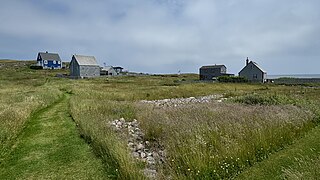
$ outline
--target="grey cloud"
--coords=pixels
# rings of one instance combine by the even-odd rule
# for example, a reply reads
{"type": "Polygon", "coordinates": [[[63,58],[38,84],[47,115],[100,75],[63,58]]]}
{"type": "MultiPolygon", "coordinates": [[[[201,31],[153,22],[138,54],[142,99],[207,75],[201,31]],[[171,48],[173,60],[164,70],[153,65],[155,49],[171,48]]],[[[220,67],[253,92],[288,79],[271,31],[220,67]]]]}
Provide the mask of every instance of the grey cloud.
{"type": "Polygon", "coordinates": [[[64,60],[70,60],[72,53],[95,55],[101,64],[120,65],[132,70],[141,72],[168,73],[176,73],[178,68],[183,72],[198,72],[198,68],[203,64],[226,64],[230,72],[236,73],[243,67],[244,59],[248,56],[252,57],[271,74],[306,73],[318,73],[317,69],[312,67],[319,66],[319,22],[320,14],[317,8],[320,4],[317,0],[302,1],[298,0],[227,0],[223,1],[215,0],[139,0],[135,1],[119,0],[95,0],[91,1],[67,0],[44,0],[39,3],[32,1],[13,0],[1,3],[0,11],[0,20],[2,24],[0,28],[0,58],[7,58],[26,59],[35,58],[37,51],[49,50],[50,51],[59,52],[64,60]],[[305,64],[301,66],[301,59],[305,59],[305,64]],[[278,64],[288,67],[282,69],[278,64]]]}

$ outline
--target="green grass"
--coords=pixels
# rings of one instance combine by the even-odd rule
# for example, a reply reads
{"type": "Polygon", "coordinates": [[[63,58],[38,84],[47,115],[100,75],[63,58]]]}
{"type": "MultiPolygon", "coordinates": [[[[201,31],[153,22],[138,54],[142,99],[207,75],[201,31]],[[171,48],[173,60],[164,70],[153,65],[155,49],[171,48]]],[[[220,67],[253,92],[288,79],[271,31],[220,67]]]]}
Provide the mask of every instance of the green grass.
{"type": "Polygon", "coordinates": [[[142,107],[137,116],[141,122],[147,136],[152,136],[147,138],[161,142],[168,151],[168,162],[166,169],[170,175],[178,179],[212,179],[229,178],[240,173],[246,168],[256,163],[267,159],[269,155],[283,149],[286,145],[290,144],[297,138],[315,126],[313,121],[314,115],[310,112],[305,111],[293,106],[282,105],[280,106],[245,106],[238,104],[210,103],[209,104],[191,105],[175,108],[148,108],[142,107]]]}
{"type": "Polygon", "coordinates": [[[284,150],[278,153],[271,156],[266,160],[257,164],[251,168],[248,169],[237,177],[236,179],[300,179],[318,179],[320,176],[320,170],[319,172],[320,162],[319,158],[320,156],[320,127],[316,127],[302,138],[296,141],[295,141],[293,145],[289,146],[284,150]]]}
{"type": "Polygon", "coordinates": [[[313,87],[301,86],[288,86],[268,84],[224,83],[206,83],[197,81],[198,75],[191,74],[175,75],[106,77],[93,79],[73,80],[54,77],[56,73],[68,73],[64,70],[55,71],[49,70],[31,70],[24,66],[15,66],[17,62],[9,61],[7,66],[0,68],[0,162],[5,171],[1,171],[3,177],[24,178],[62,178],[73,177],[80,178],[83,168],[88,168],[88,174],[95,172],[92,178],[128,179],[145,179],[142,173],[145,164],[134,159],[127,148],[127,140],[110,128],[109,122],[123,117],[128,121],[136,119],[141,123],[141,127],[145,134],[145,139],[150,141],[155,145],[166,149],[167,159],[165,164],[158,166],[158,179],[197,179],[246,178],[258,179],[264,175],[264,169],[275,167],[266,177],[272,178],[287,178],[292,179],[304,177],[311,179],[317,178],[316,167],[309,165],[320,163],[316,138],[320,119],[320,90],[317,85],[313,87]],[[172,108],[161,108],[139,103],[140,100],[151,100],[172,98],[204,96],[218,93],[230,99],[223,103],[195,104],[172,108]],[[68,125],[62,123],[49,134],[45,130],[50,123],[40,128],[41,123],[37,122],[36,118],[29,118],[33,113],[48,106],[62,97],[66,92],[71,97],[36,114],[46,114],[43,118],[51,115],[49,110],[58,107],[57,114],[62,117],[68,114],[72,116],[63,118],[68,125]],[[38,148],[57,149],[48,156],[43,152],[30,155],[24,152],[37,152],[38,148]],[[34,147],[29,138],[37,134],[45,136],[37,140],[38,146],[34,147]],[[77,157],[93,151],[96,155],[84,156],[85,159],[69,157],[70,153],[77,157]],[[70,136],[53,136],[61,131],[72,132],[70,136]],[[55,170],[50,173],[44,163],[53,164],[55,170]],[[82,146],[82,149],[70,148],[68,144],[73,147],[82,146]],[[77,124],[76,132],[72,119],[77,124]],[[97,158],[94,163],[88,160],[97,158]],[[64,171],[66,165],[71,168],[64,171]],[[17,169],[17,176],[12,172],[17,169]],[[70,111],[67,106],[69,100],[70,111]]]}
{"type": "Polygon", "coordinates": [[[4,179],[107,179],[101,160],[95,157],[91,149],[78,134],[76,127],[69,115],[68,100],[70,96],[63,96],[59,101],[35,113],[27,123],[26,127],[23,132],[18,138],[10,155],[0,164],[0,177],[4,179]]]}

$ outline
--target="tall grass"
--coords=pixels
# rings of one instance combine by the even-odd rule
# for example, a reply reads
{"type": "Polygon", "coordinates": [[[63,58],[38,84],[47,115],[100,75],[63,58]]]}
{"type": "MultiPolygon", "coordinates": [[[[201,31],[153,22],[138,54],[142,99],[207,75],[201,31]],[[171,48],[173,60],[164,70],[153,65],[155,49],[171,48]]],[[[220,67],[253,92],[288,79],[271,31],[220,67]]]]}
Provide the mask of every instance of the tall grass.
{"type": "Polygon", "coordinates": [[[12,144],[14,144],[15,139],[23,129],[26,122],[34,112],[51,104],[62,96],[62,92],[58,89],[66,83],[56,83],[52,77],[45,76],[39,72],[33,71],[28,69],[27,65],[33,62],[8,61],[8,62],[0,61],[6,64],[6,66],[0,69],[0,160],[7,154],[12,144]]]}
{"type": "Polygon", "coordinates": [[[0,157],[3,157],[5,153],[7,153],[10,146],[14,141],[14,140],[21,131],[29,117],[38,109],[43,108],[54,102],[56,100],[62,95],[62,92],[58,89],[47,87],[39,87],[15,85],[8,85],[0,90],[0,131],[0,157]]]}
{"type": "Polygon", "coordinates": [[[211,104],[192,105],[176,108],[169,108],[139,107],[141,108],[137,115],[146,134],[153,136],[148,139],[154,139],[162,143],[167,150],[168,156],[167,163],[163,176],[171,176],[177,179],[212,179],[229,178],[241,173],[241,171],[257,162],[267,158],[270,153],[281,150],[284,146],[289,144],[303,133],[315,126],[313,121],[314,116],[311,112],[300,109],[294,106],[287,105],[275,106],[245,106],[238,104],[225,104],[209,103],[211,104]]]}
{"type": "MultiPolygon", "coordinates": [[[[80,91],[75,91],[72,99],[70,103],[72,115],[79,128],[81,134],[87,142],[91,144],[95,152],[104,162],[107,171],[110,178],[115,179],[145,179],[138,164],[132,157],[127,147],[127,140],[119,137],[116,134],[109,126],[109,122],[119,117],[123,117],[127,119],[133,119],[135,115],[134,109],[130,104],[123,102],[110,101],[106,99],[92,99],[92,97],[87,94],[80,91]]],[[[88,90],[89,94],[92,91],[88,90]]]]}
{"type": "MultiPolygon", "coordinates": [[[[130,152],[127,148],[127,139],[119,136],[109,126],[110,121],[121,118],[128,120],[138,119],[145,134],[145,140],[154,141],[166,149],[167,158],[165,164],[159,167],[158,179],[211,179],[232,178],[257,162],[267,159],[270,154],[281,150],[312,128],[320,121],[320,103],[319,88],[292,87],[272,85],[245,84],[204,83],[194,81],[199,77],[195,75],[165,76],[135,76],[78,80],[57,79],[53,77],[56,71],[37,71],[24,68],[11,68],[0,71],[0,157],[7,152],[10,145],[21,131],[30,115],[37,110],[50,104],[56,100],[65,92],[72,93],[70,104],[71,114],[79,129],[81,135],[93,148],[95,152],[105,163],[110,179],[144,179],[142,171],[144,164],[131,157],[130,152]],[[150,100],[211,95],[214,94],[222,94],[226,97],[236,97],[230,101],[223,103],[192,104],[171,108],[162,108],[139,104],[139,100],[150,100]]],[[[286,176],[299,176],[299,172],[295,169],[285,169],[286,176]]],[[[306,168],[307,164],[300,167],[306,168]]],[[[312,162],[318,162],[315,158],[312,162]]]]}
{"type": "Polygon", "coordinates": [[[131,157],[126,147],[126,139],[117,136],[108,126],[108,122],[123,117],[128,120],[136,118],[140,121],[146,140],[153,141],[164,146],[167,152],[167,162],[159,170],[158,178],[163,179],[170,177],[174,179],[212,179],[229,178],[241,173],[243,169],[247,168],[258,162],[268,158],[270,154],[278,151],[290,144],[296,139],[316,125],[316,112],[317,106],[313,104],[314,109],[310,108],[312,103],[307,103],[306,97],[316,97],[316,90],[302,90],[297,87],[285,87],[250,84],[232,84],[194,83],[188,79],[181,84],[178,77],[147,76],[149,77],[130,77],[104,78],[92,80],[82,80],[73,82],[73,94],[71,102],[72,116],[78,124],[84,137],[95,147],[96,151],[105,161],[115,179],[127,178],[132,179],[144,178],[141,173],[142,166],[131,157]],[[231,102],[219,104],[214,103],[208,104],[187,105],[182,107],[165,109],[140,104],[138,101],[144,99],[148,100],[208,95],[210,94],[222,94],[226,97],[238,96],[235,101],[241,104],[231,102]],[[253,92],[257,95],[242,96],[253,92]],[[289,97],[287,91],[292,91],[289,97]]]}
{"type": "Polygon", "coordinates": [[[308,157],[300,156],[302,157],[295,157],[295,163],[293,166],[286,168],[282,169],[283,174],[282,177],[284,179],[290,179],[294,180],[305,179],[313,179],[316,177],[320,177],[320,173],[319,169],[320,163],[320,156],[308,157]]]}

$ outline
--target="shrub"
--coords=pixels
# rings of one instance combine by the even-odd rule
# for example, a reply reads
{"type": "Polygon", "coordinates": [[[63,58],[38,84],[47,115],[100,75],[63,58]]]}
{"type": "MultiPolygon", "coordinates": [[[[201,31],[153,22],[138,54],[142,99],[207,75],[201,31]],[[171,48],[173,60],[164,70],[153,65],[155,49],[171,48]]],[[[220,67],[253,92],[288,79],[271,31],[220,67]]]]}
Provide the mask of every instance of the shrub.
{"type": "Polygon", "coordinates": [[[234,101],[240,103],[251,105],[272,105],[289,104],[295,104],[295,101],[286,96],[282,95],[266,95],[254,94],[251,94],[247,95],[235,98],[234,101]]]}
{"type": "Polygon", "coordinates": [[[219,82],[234,83],[244,83],[248,82],[247,78],[238,76],[220,76],[219,78],[218,76],[218,80],[219,82]]]}

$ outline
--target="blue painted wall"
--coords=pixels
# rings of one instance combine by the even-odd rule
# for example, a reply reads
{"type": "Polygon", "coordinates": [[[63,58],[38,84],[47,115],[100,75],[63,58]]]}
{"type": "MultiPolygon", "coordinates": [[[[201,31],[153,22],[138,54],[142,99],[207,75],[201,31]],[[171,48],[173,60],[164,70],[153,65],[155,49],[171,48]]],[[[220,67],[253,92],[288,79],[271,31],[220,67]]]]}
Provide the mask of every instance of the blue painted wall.
{"type": "Polygon", "coordinates": [[[61,64],[62,66],[61,61],[55,61],[55,64],[53,63],[54,61],[47,60],[48,63],[46,65],[44,62],[43,66],[44,68],[48,68],[51,69],[49,68],[60,69],[62,67],[61,64]],[[57,63],[60,62],[60,64],[57,63]]]}

